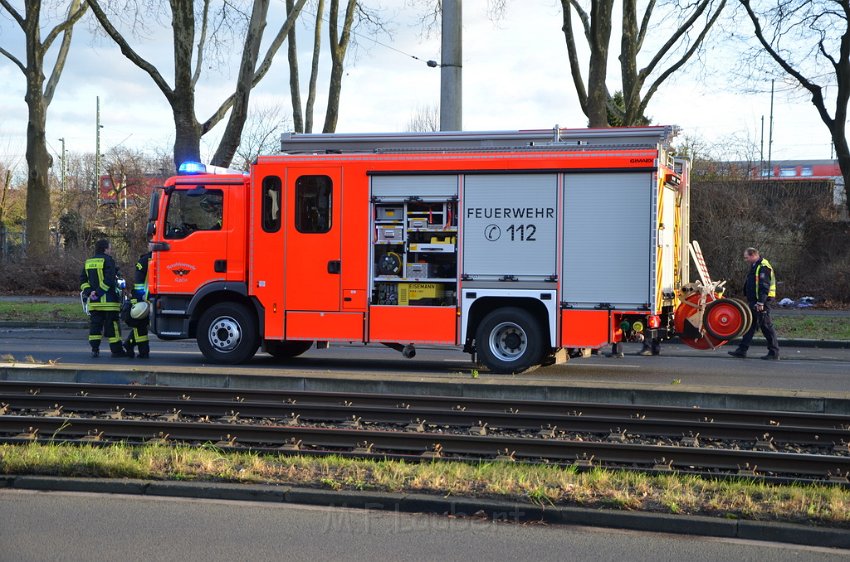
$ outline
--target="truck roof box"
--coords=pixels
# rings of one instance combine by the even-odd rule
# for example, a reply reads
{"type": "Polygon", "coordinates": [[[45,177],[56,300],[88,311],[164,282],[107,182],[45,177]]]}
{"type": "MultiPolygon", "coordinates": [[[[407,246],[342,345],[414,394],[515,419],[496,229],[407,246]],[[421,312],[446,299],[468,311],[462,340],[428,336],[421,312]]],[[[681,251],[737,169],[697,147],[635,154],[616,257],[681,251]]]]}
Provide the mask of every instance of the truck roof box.
{"type": "Polygon", "coordinates": [[[508,131],[481,131],[475,132],[459,131],[384,133],[320,133],[316,134],[284,133],[281,137],[281,151],[288,154],[333,153],[444,152],[470,150],[499,150],[544,149],[567,150],[614,147],[647,148],[667,147],[679,131],[677,126],[662,126],[586,129],[572,129],[560,128],[556,125],[553,129],[508,131]]]}

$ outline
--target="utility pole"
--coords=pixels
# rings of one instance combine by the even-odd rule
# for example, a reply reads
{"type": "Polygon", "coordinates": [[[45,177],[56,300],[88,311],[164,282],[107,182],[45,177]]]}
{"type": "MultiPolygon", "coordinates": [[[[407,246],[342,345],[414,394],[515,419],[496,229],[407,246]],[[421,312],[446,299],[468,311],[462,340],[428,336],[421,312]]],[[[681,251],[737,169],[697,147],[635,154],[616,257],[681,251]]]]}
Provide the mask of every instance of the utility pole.
{"type": "Polygon", "coordinates": [[[772,79],[771,84],[770,114],[769,121],[768,157],[768,171],[769,169],[768,177],[773,177],[772,152],[773,134],[774,112],[774,84],[775,80],[772,79]]]}
{"type": "Polygon", "coordinates": [[[760,146],[760,155],[759,172],[759,176],[762,177],[764,172],[764,114],[761,117],[761,123],[760,146]]]}
{"type": "Polygon", "coordinates": [[[63,138],[58,139],[61,143],[61,167],[60,171],[61,175],[61,192],[65,193],[66,187],[66,158],[65,139],[63,138]]]}
{"type": "Polygon", "coordinates": [[[462,0],[442,0],[441,63],[440,131],[462,131],[462,0]]]}
{"type": "Polygon", "coordinates": [[[94,189],[95,195],[95,200],[97,201],[99,195],[100,183],[101,154],[100,149],[100,133],[102,126],[100,122],[100,112],[99,95],[96,98],[96,139],[95,162],[95,185],[94,189]]]}

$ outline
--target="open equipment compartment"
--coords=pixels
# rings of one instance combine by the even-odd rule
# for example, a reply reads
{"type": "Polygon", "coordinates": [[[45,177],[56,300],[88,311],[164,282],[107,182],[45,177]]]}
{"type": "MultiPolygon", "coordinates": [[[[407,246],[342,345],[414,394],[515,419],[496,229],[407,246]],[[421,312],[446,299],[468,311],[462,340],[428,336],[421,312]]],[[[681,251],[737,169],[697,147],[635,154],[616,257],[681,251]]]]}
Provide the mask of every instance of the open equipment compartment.
{"type": "Polygon", "coordinates": [[[458,256],[457,176],[435,176],[423,177],[411,176],[391,178],[382,176],[373,178],[371,216],[372,241],[371,248],[371,292],[373,305],[406,306],[439,306],[454,307],[457,303],[458,256]]]}

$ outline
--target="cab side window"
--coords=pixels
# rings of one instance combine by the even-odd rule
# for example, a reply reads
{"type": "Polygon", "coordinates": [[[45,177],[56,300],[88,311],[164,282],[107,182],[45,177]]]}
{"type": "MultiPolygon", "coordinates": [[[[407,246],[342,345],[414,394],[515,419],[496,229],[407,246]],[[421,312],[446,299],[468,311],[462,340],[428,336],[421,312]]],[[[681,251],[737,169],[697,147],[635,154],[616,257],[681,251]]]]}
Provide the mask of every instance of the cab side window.
{"type": "Polygon", "coordinates": [[[295,181],[295,225],[298,232],[312,234],[319,234],[329,232],[332,226],[332,195],[333,187],[331,178],[323,175],[301,176],[295,181]]]}
{"type": "Polygon", "coordinates": [[[279,231],[281,224],[281,198],[282,184],[280,178],[276,176],[267,176],[262,181],[262,227],[265,232],[273,233],[279,231]]]}
{"type": "Polygon", "coordinates": [[[186,190],[176,190],[170,193],[166,215],[166,231],[164,237],[168,239],[179,239],[184,238],[197,231],[221,230],[223,219],[223,192],[219,190],[195,189],[186,190]]]}

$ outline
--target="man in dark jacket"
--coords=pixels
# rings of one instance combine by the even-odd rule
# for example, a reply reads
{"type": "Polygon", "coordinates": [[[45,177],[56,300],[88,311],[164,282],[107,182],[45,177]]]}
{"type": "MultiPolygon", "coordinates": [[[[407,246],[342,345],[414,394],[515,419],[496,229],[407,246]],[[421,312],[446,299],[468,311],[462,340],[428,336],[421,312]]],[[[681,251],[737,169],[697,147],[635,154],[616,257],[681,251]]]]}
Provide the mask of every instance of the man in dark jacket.
{"type": "Polygon", "coordinates": [[[757,326],[761,331],[767,342],[768,354],[760,358],[767,360],[779,360],[779,354],[778,339],[770,315],[770,308],[775,300],[776,292],[776,280],[774,270],[768,260],[762,257],[756,248],[747,248],[744,252],[744,258],[750,266],[744,285],[744,291],[750,307],[753,311],[754,320],[750,328],[744,335],[737,349],[728,353],[734,357],[745,358],[757,326]]]}
{"type": "MultiPolygon", "coordinates": [[[[130,333],[124,344],[124,349],[129,357],[134,357],[134,347],[138,345],[138,355],[141,359],[148,358],[150,352],[148,330],[149,317],[147,313],[143,318],[132,318],[128,311],[128,317],[125,321],[130,329],[130,333]]],[[[148,296],[148,264],[152,254],[149,252],[140,256],[135,266],[135,276],[132,297],[127,304],[132,307],[141,302],[147,302],[148,296]]]]}
{"type": "Polygon", "coordinates": [[[99,239],[95,245],[95,255],[91,258],[87,259],[80,276],[81,290],[83,296],[88,302],[88,311],[90,315],[90,325],[89,342],[91,346],[91,354],[93,358],[99,357],[100,342],[103,337],[107,338],[113,357],[121,357],[125,356],[122,344],[118,317],[121,301],[121,296],[117,285],[118,269],[111,255],[111,249],[109,241],[105,239],[99,239]]]}

